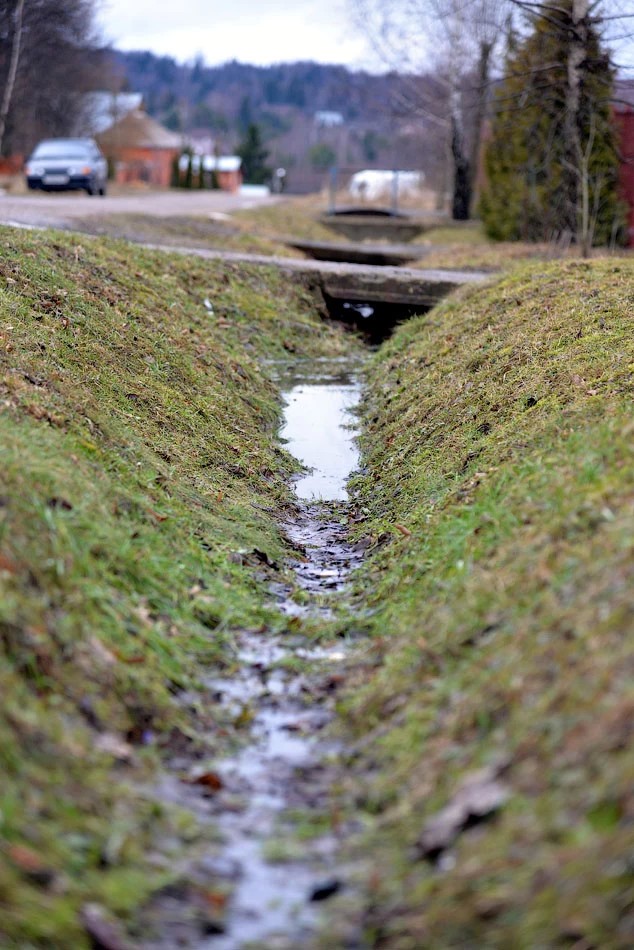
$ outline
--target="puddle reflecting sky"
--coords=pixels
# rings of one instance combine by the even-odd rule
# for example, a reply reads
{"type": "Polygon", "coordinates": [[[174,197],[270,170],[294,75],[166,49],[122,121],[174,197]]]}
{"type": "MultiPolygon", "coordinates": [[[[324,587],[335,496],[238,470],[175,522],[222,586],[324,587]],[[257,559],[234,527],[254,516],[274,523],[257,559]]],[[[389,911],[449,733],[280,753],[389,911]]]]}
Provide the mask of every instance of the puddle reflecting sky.
{"type": "Polygon", "coordinates": [[[357,405],[360,397],[360,386],[353,378],[341,377],[321,378],[315,382],[300,381],[297,385],[285,390],[285,423],[280,434],[289,452],[301,461],[310,471],[296,480],[296,492],[300,499],[347,500],[346,482],[358,463],[358,452],[355,442],[355,433],[351,427],[354,421],[350,411],[357,405]]]}

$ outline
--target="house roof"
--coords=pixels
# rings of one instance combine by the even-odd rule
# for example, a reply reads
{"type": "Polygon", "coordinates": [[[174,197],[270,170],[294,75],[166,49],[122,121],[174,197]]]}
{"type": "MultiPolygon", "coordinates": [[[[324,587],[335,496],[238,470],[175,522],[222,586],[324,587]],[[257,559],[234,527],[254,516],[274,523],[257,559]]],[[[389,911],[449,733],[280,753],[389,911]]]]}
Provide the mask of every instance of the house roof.
{"type": "Polygon", "coordinates": [[[126,114],[122,118],[96,137],[102,148],[139,148],[162,149],[181,149],[181,138],[178,134],[171,132],[149,116],[141,109],[134,109],[126,114]]]}
{"type": "Polygon", "coordinates": [[[86,122],[91,135],[99,135],[131,111],[141,109],[143,101],[143,94],[130,92],[120,93],[114,93],[106,91],[95,91],[85,95],[84,99],[86,122]]]}

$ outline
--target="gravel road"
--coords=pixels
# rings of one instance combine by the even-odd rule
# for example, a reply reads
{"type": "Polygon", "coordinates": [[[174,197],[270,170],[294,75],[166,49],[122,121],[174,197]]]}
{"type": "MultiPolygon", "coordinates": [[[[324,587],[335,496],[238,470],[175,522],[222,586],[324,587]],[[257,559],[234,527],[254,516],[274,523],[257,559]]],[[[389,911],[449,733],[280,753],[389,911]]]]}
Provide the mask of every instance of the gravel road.
{"type": "Polygon", "coordinates": [[[214,191],[158,191],[107,195],[103,197],[90,197],[83,193],[38,193],[23,195],[0,194],[0,222],[36,226],[67,227],[72,224],[73,219],[89,217],[92,212],[96,215],[137,214],[155,216],[203,216],[214,213],[229,213],[236,210],[274,202],[280,199],[274,196],[261,197],[214,191]]]}

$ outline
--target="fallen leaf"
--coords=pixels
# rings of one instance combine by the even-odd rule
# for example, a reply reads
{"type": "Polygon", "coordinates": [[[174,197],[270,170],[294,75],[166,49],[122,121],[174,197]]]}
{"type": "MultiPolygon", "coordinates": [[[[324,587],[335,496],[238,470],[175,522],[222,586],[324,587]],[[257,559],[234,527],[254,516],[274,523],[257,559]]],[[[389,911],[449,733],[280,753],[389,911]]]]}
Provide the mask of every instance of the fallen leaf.
{"type": "Polygon", "coordinates": [[[169,516],[158,512],[151,508],[147,509],[149,515],[157,522],[159,523],[163,522],[168,519],[169,516]]]}
{"type": "Polygon", "coordinates": [[[207,771],[188,780],[192,784],[199,785],[212,792],[218,792],[224,787],[224,783],[219,774],[213,771],[207,771]]]}
{"type": "Polygon", "coordinates": [[[228,894],[220,891],[203,891],[200,895],[207,904],[217,911],[224,911],[228,901],[228,894]]]}
{"type": "Polygon", "coordinates": [[[403,536],[408,538],[411,537],[412,532],[404,526],[400,524],[395,524],[395,529],[400,532],[403,536]]]}
{"type": "Polygon", "coordinates": [[[65,499],[57,496],[50,498],[47,502],[48,507],[55,509],[59,509],[69,511],[73,509],[73,505],[65,499]]]}
{"type": "Polygon", "coordinates": [[[113,733],[103,733],[96,739],[95,748],[100,751],[110,755],[117,760],[121,762],[129,762],[133,755],[133,750],[131,745],[113,733]]]}
{"type": "Polygon", "coordinates": [[[471,825],[490,817],[504,805],[510,796],[509,788],[497,778],[497,768],[487,767],[468,774],[461,782],[449,804],[428,820],[418,840],[417,845],[420,855],[427,858],[435,858],[450,846],[462,830],[471,825]]]}
{"type": "Polygon", "coordinates": [[[26,846],[18,844],[11,844],[6,851],[7,855],[12,864],[26,877],[33,882],[43,886],[46,886],[52,882],[54,878],[54,873],[52,869],[45,864],[41,856],[34,850],[26,846]]]}
{"type": "Polygon", "coordinates": [[[0,554],[0,571],[11,574],[18,574],[18,567],[17,563],[8,557],[4,555],[0,554]]]}

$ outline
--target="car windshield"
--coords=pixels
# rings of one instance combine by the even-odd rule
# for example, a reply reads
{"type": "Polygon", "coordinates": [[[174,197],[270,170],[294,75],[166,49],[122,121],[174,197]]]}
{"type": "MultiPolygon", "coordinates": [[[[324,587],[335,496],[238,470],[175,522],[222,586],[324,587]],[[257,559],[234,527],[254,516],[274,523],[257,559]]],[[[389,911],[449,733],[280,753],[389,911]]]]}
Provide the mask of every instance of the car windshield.
{"type": "Polygon", "coordinates": [[[32,156],[33,160],[64,159],[79,159],[83,160],[92,157],[89,148],[77,143],[44,143],[36,148],[32,156]]]}

